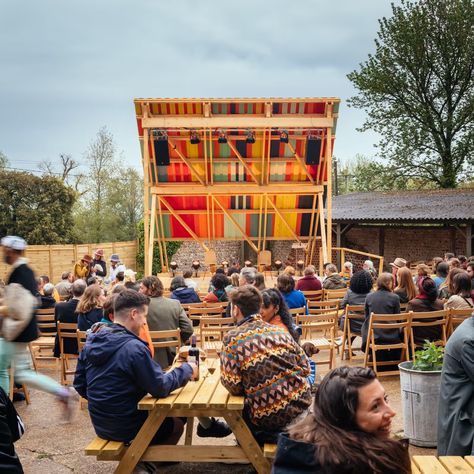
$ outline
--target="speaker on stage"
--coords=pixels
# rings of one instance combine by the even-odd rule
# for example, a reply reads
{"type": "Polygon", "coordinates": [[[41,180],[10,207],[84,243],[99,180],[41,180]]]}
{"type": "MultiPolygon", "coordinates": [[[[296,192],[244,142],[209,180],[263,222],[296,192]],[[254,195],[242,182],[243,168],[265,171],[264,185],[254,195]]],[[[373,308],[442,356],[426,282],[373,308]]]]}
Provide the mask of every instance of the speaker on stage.
{"type": "Polygon", "coordinates": [[[167,138],[159,137],[154,139],[153,144],[154,144],[154,148],[156,164],[158,166],[166,166],[170,164],[168,140],[167,138]]]}
{"type": "Polygon", "coordinates": [[[322,142],[321,138],[317,137],[308,136],[306,147],[306,165],[319,165],[320,161],[321,146],[322,142]]]}

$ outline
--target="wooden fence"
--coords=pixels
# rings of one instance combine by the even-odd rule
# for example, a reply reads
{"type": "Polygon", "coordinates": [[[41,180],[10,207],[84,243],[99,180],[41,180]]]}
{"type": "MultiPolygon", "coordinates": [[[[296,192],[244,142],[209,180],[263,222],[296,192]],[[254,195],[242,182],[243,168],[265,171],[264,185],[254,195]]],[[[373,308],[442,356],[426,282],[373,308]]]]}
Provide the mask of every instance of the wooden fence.
{"type": "MultiPolygon", "coordinates": [[[[93,252],[99,248],[104,250],[104,256],[107,263],[107,271],[109,271],[109,261],[110,255],[114,253],[118,254],[123,264],[128,268],[136,270],[137,241],[122,242],[87,244],[41,245],[32,245],[27,248],[25,255],[34,271],[36,276],[49,275],[51,282],[56,283],[61,280],[61,274],[65,271],[72,271],[75,263],[86,254],[93,256],[93,252]]],[[[2,261],[0,264],[0,277],[4,280],[11,268],[2,261]]]]}

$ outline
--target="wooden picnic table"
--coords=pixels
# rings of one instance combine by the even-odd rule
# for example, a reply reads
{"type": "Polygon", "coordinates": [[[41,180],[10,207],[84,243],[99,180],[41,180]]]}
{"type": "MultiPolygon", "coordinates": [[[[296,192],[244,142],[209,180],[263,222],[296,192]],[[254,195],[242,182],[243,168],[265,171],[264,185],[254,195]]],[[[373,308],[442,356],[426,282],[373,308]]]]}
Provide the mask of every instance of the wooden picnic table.
{"type": "Polygon", "coordinates": [[[259,474],[270,474],[271,466],[270,461],[264,457],[264,451],[258,444],[242,418],[242,411],[244,407],[244,398],[240,396],[232,396],[220,382],[220,373],[217,359],[206,361],[206,365],[213,373],[204,369],[199,381],[190,382],[185,386],[174,391],[167,397],[158,399],[148,395],[139,402],[138,409],[149,411],[148,418],[131,444],[125,451],[115,472],[119,474],[126,474],[131,473],[139,461],[155,461],[170,462],[174,461],[197,462],[250,462],[259,474]],[[232,430],[240,446],[216,445],[212,440],[212,445],[206,446],[191,446],[193,417],[223,417],[232,430]],[[152,438],[166,417],[188,417],[188,425],[186,429],[186,443],[182,445],[149,445],[152,438]]]}
{"type": "Polygon", "coordinates": [[[452,474],[456,473],[461,474],[470,474],[474,473],[474,456],[466,456],[464,459],[460,456],[441,456],[438,458],[435,456],[424,456],[422,455],[418,456],[416,455],[412,457],[412,474],[452,474]]]}

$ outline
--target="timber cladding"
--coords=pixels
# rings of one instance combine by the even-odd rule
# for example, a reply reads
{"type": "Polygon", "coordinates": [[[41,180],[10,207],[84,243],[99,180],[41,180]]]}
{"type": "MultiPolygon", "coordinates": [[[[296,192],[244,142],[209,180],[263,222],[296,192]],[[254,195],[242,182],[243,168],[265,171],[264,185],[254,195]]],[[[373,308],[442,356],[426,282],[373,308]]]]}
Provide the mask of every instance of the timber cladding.
{"type": "MultiPolygon", "coordinates": [[[[34,271],[37,276],[44,275],[48,275],[54,284],[58,283],[61,279],[61,274],[65,271],[72,271],[75,263],[77,261],[86,254],[93,256],[95,249],[104,249],[104,257],[107,264],[107,271],[109,271],[109,261],[110,255],[114,253],[119,255],[121,261],[126,267],[136,271],[137,265],[136,261],[137,253],[137,241],[125,241],[127,242],[73,244],[55,245],[32,245],[27,248],[25,255],[34,271]]],[[[0,278],[5,279],[11,268],[2,261],[0,264],[0,278]]]]}

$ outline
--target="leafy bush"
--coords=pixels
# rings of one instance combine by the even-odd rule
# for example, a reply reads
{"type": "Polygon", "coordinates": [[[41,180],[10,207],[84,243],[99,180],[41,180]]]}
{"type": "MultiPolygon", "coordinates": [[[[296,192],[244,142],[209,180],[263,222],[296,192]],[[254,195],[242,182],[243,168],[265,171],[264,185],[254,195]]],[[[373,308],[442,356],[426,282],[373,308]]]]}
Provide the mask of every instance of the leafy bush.
{"type": "Polygon", "coordinates": [[[415,361],[413,365],[413,369],[417,370],[426,371],[437,371],[442,369],[444,352],[444,347],[438,346],[433,342],[426,340],[423,349],[415,352],[415,361]]]}
{"type": "MultiPolygon", "coordinates": [[[[144,224],[142,219],[138,224],[137,229],[138,244],[137,263],[138,269],[137,278],[142,278],[143,276],[145,256],[144,245],[144,224]]],[[[162,271],[162,263],[160,259],[160,254],[159,250],[158,243],[154,243],[153,255],[152,274],[155,275],[162,271]]],[[[175,254],[182,244],[182,242],[178,241],[166,242],[166,246],[168,259],[170,261],[172,256],[175,254]]]]}

